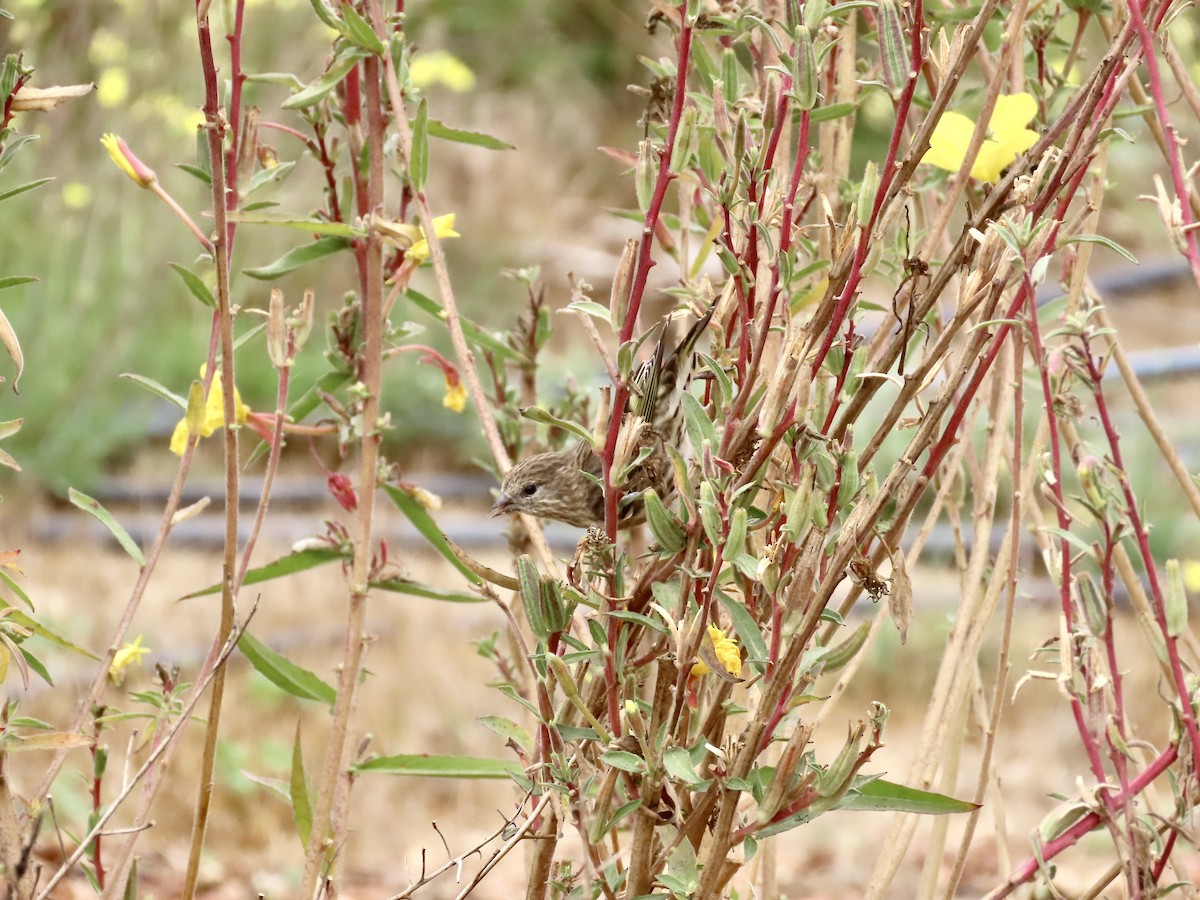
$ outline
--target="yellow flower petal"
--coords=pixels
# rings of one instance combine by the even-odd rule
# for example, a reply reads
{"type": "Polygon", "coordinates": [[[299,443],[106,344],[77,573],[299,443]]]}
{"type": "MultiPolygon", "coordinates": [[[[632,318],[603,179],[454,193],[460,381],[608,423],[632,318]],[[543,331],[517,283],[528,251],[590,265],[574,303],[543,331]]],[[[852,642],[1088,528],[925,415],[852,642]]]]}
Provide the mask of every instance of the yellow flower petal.
{"type": "Polygon", "coordinates": [[[457,413],[463,413],[466,403],[466,393],[464,388],[461,383],[452,385],[448,383],[446,391],[443,400],[443,406],[457,413]]]}
{"type": "Polygon", "coordinates": [[[975,128],[974,122],[964,115],[954,112],[946,112],[939,121],[931,137],[930,147],[921,162],[956,173],[962,164],[967,146],[975,128]]]}
{"type": "Polygon", "coordinates": [[[117,651],[111,664],[109,674],[113,681],[119,684],[123,677],[124,670],[132,665],[141,665],[141,657],[151,652],[151,649],[142,645],[143,636],[139,634],[132,643],[126,644],[117,651]]]}
{"type": "MultiPolygon", "coordinates": [[[[220,373],[216,373],[210,386],[206,401],[203,420],[195,431],[202,438],[208,437],[224,426],[224,413],[222,383],[220,373]]],[[[186,415],[176,426],[170,444],[170,450],[177,455],[182,456],[186,448],[190,432],[186,415]]],[[[245,424],[251,412],[250,408],[243,402],[235,385],[234,389],[235,411],[235,421],[239,424],[245,424]]],[[[200,372],[201,379],[205,378],[206,366],[202,365],[200,372]]]]}

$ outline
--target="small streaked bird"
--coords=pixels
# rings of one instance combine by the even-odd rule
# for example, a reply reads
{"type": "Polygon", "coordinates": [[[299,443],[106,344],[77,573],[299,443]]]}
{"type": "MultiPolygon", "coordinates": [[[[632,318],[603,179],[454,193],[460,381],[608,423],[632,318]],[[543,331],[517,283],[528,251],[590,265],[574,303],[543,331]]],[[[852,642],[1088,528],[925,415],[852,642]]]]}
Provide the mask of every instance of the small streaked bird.
{"type": "MultiPolygon", "coordinates": [[[[640,495],[645,488],[653,487],[662,495],[671,471],[665,448],[679,445],[684,422],[681,400],[694,371],[694,351],[713,314],[715,304],[691,327],[669,356],[664,351],[666,327],[653,357],[640,368],[632,381],[631,414],[646,422],[637,439],[639,448],[648,449],[621,486],[624,495],[619,515],[622,528],[642,521],[640,495]]],[[[580,527],[602,526],[605,518],[601,460],[589,441],[581,440],[571,449],[538,454],[516,464],[503,479],[501,493],[491,508],[491,516],[519,512],[580,527]]]]}

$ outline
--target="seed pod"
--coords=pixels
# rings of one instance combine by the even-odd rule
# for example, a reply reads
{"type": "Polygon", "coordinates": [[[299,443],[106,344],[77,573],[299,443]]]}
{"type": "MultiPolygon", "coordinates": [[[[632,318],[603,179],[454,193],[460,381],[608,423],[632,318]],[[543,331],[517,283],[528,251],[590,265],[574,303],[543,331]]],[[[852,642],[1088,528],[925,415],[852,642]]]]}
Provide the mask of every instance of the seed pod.
{"type": "Polygon", "coordinates": [[[272,364],[277,368],[282,369],[291,365],[287,347],[287,330],[284,318],[284,312],[283,293],[277,288],[273,288],[270,295],[267,324],[267,344],[268,354],[272,364]]]}
{"type": "Polygon", "coordinates": [[[852,449],[845,452],[842,460],[841,473],[841,479],[838,492],[837,504],[840,509],[849,505],[857,494],[860,483],[860,478],[858,468],[858,453],[852,449]]]}
{"type": "Polygon", "coordinates": [[[725,543],[724,557],[728,559],[734,558],[743,551],[747,532],[747,513],[744,507],[736,507],[732,512],[730,518],[729,533],[725,543]]]}
{"type": "Polygon", "coordinates": [[[640,142],[635,174],[635,191],[639,208],[644,214],[649,208],[656,180],[657,169],[653,144],[647,139],[640,142]]]}
{"type": "Polygon", "coordinates": [[[1167,588],[1165,603],[1165,612],[1168,635],[1173,638],[1177,637],[1187,629],[1188,617],[1188,604],[1180,565],[1178,559],[1171,559],[1166,562],[1167,588]]]}
{"type": "Polygon", "coordinates": [[[693,106],[688,106],[682,112],[673,147],[669,168],[670,173],[677,175],[686,169],[694,155],[698,145],[699,135],[699,130],[697,126],[697,109],[693,106]]]}
{"type": "Polygon", "coordinates": [[[785,520],[781,530],[784,537],[789,543],[795,544],[800,540],[809,523],[810,518],[809,505],[809,497],[811,493],[811,481],[808,475],[807,465],[802,472],[802,476],[799,482],[791,492],[785,507],[785,520]]]}
{"type": "Polygon", "coordinates": [[[629,238],[626,243],[617,267],[610,295],[610,320],[614,328],[618,330],[623,326],[627,310],[627,301],[635,263],[637,242],[629,238]]]}
{"type": "Polygon", "coordinates": [[[908,82],[910,70],[907,45],[900,10],[896,0],[880,0],[877,12],[879,51],[880,55],[883,81],[894,98],[898,96],[908,82]]]}
{"type": "Polygon", "coordinates": [[[721,540],[721,515],[717,506],[715,494],[710,482],[706,480],[700,486],[700,510],[702,523],[707,537],[711,544],[715,547],[719,545],[721,540]]]}
{"type": "Polygon", "coordinates": [[[811,31],[808,27],[802,26],[797,29],[793,49],[794,54],[792,71],[793,89],[797,107],[802,110],[811,110],[816,106],[818,82],[816,67],[816,55],[811,31]]]}
{"type": "Polygon", "coordinates": [[[672,513],[666,508],[653,488],[648,488],[643,491],[643,500],[647,521],[652,533],[664,551],[671,554],[679,552],[686,545],[687,533],[672,513]]]}
{"type": "Polygon", "coordinates": [[[292,329],[294,347],[296,352],[300,351],[311,334],[315,302],[313,289],[309,288],[304,291],[301,303],[296,312],[295,316],[289,320],[289,324],[292,329]]]}

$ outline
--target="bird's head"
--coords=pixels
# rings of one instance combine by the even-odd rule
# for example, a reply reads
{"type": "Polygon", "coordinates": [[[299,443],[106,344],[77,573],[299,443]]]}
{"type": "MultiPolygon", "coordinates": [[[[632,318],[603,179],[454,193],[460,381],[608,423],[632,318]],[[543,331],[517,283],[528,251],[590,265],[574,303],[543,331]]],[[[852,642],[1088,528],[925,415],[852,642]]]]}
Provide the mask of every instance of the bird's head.
{"type": "Polygon", "coordinates": [[[491,516],[518,512],[542,518],[553,519],[582,527],[595,524],[595,495],[601,490],[580,469],[576,455],[569,451],[538,454],[517,464],[507,474],[503,480],[500,495],[491,508],[491,516]]]}

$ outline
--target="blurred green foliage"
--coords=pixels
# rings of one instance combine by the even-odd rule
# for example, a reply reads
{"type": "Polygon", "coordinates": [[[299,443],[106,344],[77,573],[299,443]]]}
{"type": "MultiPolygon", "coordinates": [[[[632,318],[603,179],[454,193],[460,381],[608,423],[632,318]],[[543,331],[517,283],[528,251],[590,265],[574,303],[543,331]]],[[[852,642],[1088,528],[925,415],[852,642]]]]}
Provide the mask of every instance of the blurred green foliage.
{"type": "MultiPolygon", "coordinates": [[[[5,308],[26,349],[27,366],[20,397],[5,399],[2,418],[25,417],[24,429],[5,445],[26,468],[22,484],[37,482],[62,493],[69,484],[87,490],[107,469],[133,461],[139,453],[166,454],[166,439],[179,411],[118,375],[134,371],[184,395],[204,355],[210,314],[193,299],[167,264],[193,265],[198,249],[194,239],[153,196],[136,189],[110,162],[98,141],[102,132],[117,132],[157,174],[164,187],[206,228],[207,187],[173,165],[194,163],[202,85],[195,55],[191,5],[137,0],[11,0],[4,5],[17,17],[0,28],[0,53],[22,49],[39,85],[96,82],[95,94],[46,115],[16,119],[15,127],[43,135],[5,175],[5,186],[52,174],[54,183],[4,204],[0,257],[41,281],[5,293],[5,308]]],[[[628,47],[644,37],[641,3],[499,0],[483,3],[434,2],[409,4],[409,35],[424,51],[444,47],[464,61],[477,76],[475,94],[459,98],[448,91],[438,113],[467,128],[479,97],[498,91],[528,94],[530,105],[593,103],[610,117],[638,107],[623,86],[645,78],[628,47]]],[[[480,447],[471,417],[442,409],[442,375],[407,355],[387,367],[394,452],[448,444],[451,458],[465,463],[480,447]]],[[[305,81],[320,73],[329,37],[304,0],[251,0],[247,3],[244,58],[247,72],[292,71],[305,81]]],[[[477,232],[450,250],[467,310],[521,302],[520,291],[496,278],[503,246],[477,232]]],[[[354,281],[349,258],[327,260],[274,282],[293,303],[306,286],[316,289],[319,310],[335,309],[354,281]]],[[[269,409],[275,401],[274,379],[259,338],[239,355],[239,389],[253,409],[269,409]]],[[[234,260],[239,271],[270,262],[304,238],[270,229],[241,228],[234,260]]],[[[318,167],[303,158],[289,183],[268,197],[286,210],[320,195],[318,167]]],[[[277,111],[286,92],[275,85],[250,83],[245,98],[289,126],[300,127],[298,116],[277,111]]],[[[244,306],[265,306],[270,285],[236,274],[233,300],[244,306]]],[[[302,390],[320,370],[322,342],[314,339],[297,362],[295,387],[302,390]]],[[[286,161],[302,155],[297,142],[277,131],[265,137],[286,161]]],[[[0,473],[0,494],[13,475],[0,473]]],[[[398,308],[397,320],[419,314],[398,308]]]]}

